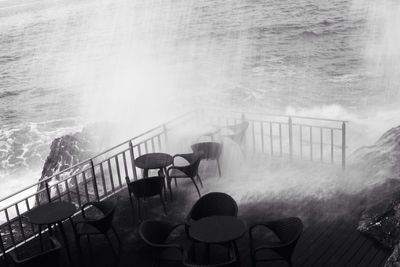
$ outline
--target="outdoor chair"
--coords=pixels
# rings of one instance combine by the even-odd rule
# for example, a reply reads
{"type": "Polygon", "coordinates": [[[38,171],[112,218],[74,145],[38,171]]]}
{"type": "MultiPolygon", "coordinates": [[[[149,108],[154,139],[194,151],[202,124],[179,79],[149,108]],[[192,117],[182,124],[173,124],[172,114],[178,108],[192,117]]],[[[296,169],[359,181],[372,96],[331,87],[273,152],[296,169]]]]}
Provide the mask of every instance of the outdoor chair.
{"type": "Polygon", "coordinates": [[[126,181],[128,189],[129,197],[132,208],[134,208],[132,197],[132,193],[136,199],[137,203],[138,211],[138,218],[142,221],[141,204],[141,199],[144,199],[158,195],[160,198],[165,214],[167,214],[166,207],[162,194],[164,186],[164,177],[160,176],[153,177],[149,177],[134,181],[129,181],[129,177],[126,177],[126,181]]]}
{"type": "Polygon", "coordinates": [[[154,220],[145,220],[140,224],[139,229],[139,234],[143,241],[152,248],[154,253],[153,258],[154,259],[153,266],[160,266],[161,262],[165,261],[170,262],[177,262],[182,263],[183,258],[184,254],[184,248],[188,245],[184,243],[174,242],[170,242],[170,238],[173,232],[179,227],[185,224],[181,224],[173,225],[167,222],[154,220]]]}
{"type": "Polygon", "coordinates": [[[220,143],[214,142],[202,142],[194,144],[191,147],[193,152],[201,155],[201,159],[208,160],[216,160],[219,175],[221,178],[221,171],[219,159],[222,151],[222,146],[220,143]]]}
{"type": "Polygon", "coordinates": [[[201,194],[195,180],[197,178],[201,186],[203,186],[201,179],[198,173],[198,170],[201,159],[201,155],[194,153],[189,153],[187,154],[177,154],[173,156],[174,159],[179,157],[184,159],[190,164],[185,166],[176,166],[174,165],[168,168],[167,173],[167,182],[170,194],[171,201],[172,199],[172,194],[171,183],[172,179],[175,179],[175,183],[177,186],[176,179],[190,179],[194,185],[200,198],[201,194]]]}
{"type": "Polygon", "coordinates": [[[189,249],[185,250],[183,262],[183,266],[188,267],[236,267],[240,266],[239,261],[235,254],[235,251],[232,244],[228,244],[227,246],[228,250],[228,255],[227,259],[223,260],[218,260],[218,263],[204,263],[204,258],[202,261],[198,262],[194,257],[195,253],[194,249],[195,249],[194,245],[190,245],[189,249]]]}
{"type": "Polygon", "coordinates": [[[205,217],[218,215],[229,216],[237,216],[238,211],[238,207],[236,202],[232,197],[225,193],[219,192],[212,192],[203,196],[194,204],[186,218],[186,222],[189,226],[193,220],[195,221],[205,217]]]}
{"type": "Polygon", "coordinates": [[[14,250],[9,253],[9,255],[15,267],[30,267],[34,266],[49,267],[55,267],[60,266],[60,257],[61,245],[55,237],[49,236],[52,248],[48,250],[33,256],[21,259],[14,250]]]}
{"type": "Polygon", "coordinates": [[[232,125],[226,127],[233,133],[226,135],[221,136],[229,138],[238,145],[243,155],[245,155],[244,146],[243,148],[244,142],[244,140],[246,132],[249,126],[249,122],[247,121],[246,121],[233,125],[232,125]]]}
{"type": "MultiPolygon", "coordinates": [[[[76,239],[78,246],[79,252],[82,253],[80,243],[80,237],[86,235],[90,251],[91,251],[91,247],[90,240],[89,236],[94,235],[104,235],[108,244],[110,246],[114,256],[118,262],[118,255],[117,251],[119,251],[121,247],[121,242],[118,234],[112,224],[115,212],[116,207],[114,203],[110,201],[104,201],[102,202],[90,202],[86,203],[81,207],[82,215],[83,219],[74,222],[76,239]],[[111,230],[117,238],[118,244],[118,250],[115,250],[109,237],[108,234],[111,230]],[[84,210],[91,206],[95,208],[96,214],[88,216],[88,212],[84,210]]],[[[81,255],[81,261],[82,259],[82,254],[81,255]]]]}
{"type": "Polygon", "coordinates": [[[252,266],[255,267],[258,262],[279,261],[283,260],[287,262],[289,266],[293,266],[292,263],[292,255],[294,251],[296,245],[302,233],[303,229],[303,225],[300,219],[295,217],[291,217],[269,222],[255,224],[249,229],[250,245],[250,251],[252,263],[252,266]],[[254,231],[256,227],[262,227],[266,228],[270,230],[275,234],[279,241],[266,241],[262,242],[262,245],[256,246],[255,244],[254,231]],[[274,252],[274,257],[263,257],[262,252],[268,252],[268,250],[274,252]]]}

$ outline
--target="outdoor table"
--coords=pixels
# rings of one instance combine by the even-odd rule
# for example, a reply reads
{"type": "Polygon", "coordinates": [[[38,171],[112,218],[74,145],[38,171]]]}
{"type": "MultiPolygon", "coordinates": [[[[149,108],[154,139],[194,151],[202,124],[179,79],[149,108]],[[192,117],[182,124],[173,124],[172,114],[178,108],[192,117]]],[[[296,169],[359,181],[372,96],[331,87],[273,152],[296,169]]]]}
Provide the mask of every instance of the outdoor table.
{"type": "Polygon", "coordinates": [[[246,227],[244,222],[238,218],[233,216],[209,216],[195,221],[190,225],[189,232],[190,237],[196,241],[201,242],[207,244],[207,250],[209,250],[209,244],[226,244],[232,242],[234,246],[235,252],[239,260],[239,252],[235,241],[243,236],[246,230],[246,227]]]}
{"type": "Polygon", "coordinates": [[[165,174],[166,174],[166,167],[172,164],[173,162],[173,158],[171,155],[164,153],[150,153],[140,156],[134,160],[137,167],[143,169],[143,177],[148,177],[148,170],[151,169],[158,169],[165,174]]]}
{"type": "Polygon", "coordinates": [[[43,246],[41,232],[43,225],[47,225],[50,235],[52,235],[51,225],[55,224],[58,225],[67,250],[68,257],[71,263],[71,257],[67,239],[64,228],[62,222],[64,220],[69,219],[72,226],[74,228],[73,222],[71,216],[76,212],[76,208],[74,204],[67,202],[51,202],[36,207],[26,213],[25,218],[26,216],[30,223],[38,225],[39,229],[39,233],[40,243],[43,251],[43,246]]]}

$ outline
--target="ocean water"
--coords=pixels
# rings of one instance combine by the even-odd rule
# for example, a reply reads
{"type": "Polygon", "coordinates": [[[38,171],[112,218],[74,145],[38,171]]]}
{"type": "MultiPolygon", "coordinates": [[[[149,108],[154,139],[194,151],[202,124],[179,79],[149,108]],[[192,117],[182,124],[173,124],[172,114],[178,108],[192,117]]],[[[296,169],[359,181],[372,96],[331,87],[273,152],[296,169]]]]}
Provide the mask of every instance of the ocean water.
{"type": "Polygon", "coordinates": [[[268,1],[248,0],[231,1],[213,0],[196,1],[192,0],[123,0],[119,1],[103,0],[43,0],[0,0],[0,185],[5,188],[0,195],[5,195],[24,184],[37,180],[53,139],[64,134],[76,132],[95,122],[121,122],[134,132],[184,107],[189,108],[195,105],[232,105],[236,107],[252,107],[286,113],[345,119],[350,120],[353,133],[367,137],[364,142],[369,142],[400,121],[398,108],[400,77],[400,55],[398,48],[400,41],[400,4],[390,0],[384,0],[377,3],[367,0],[336,0],[332,1],[306,0],[297,1],[275,0],[268,1]]]}

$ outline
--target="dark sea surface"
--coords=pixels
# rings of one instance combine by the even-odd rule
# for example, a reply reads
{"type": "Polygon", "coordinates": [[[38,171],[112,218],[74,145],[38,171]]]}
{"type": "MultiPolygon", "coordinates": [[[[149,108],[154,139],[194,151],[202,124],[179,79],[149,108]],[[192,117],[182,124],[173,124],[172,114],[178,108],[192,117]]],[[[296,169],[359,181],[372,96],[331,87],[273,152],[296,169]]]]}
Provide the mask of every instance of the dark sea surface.
{"type": "Polygon", "coordinates": [[[74,0],[40,1],[0,0],[0,149],[0,184],[13,189],[18,188],[22,182],[34,182],[38,178],[52,140],[61,135],[75,132],[96,121],[115,121],[139,124],[152,119],[164,108],[184,102],[189,106],[193,103],[205,102],[212,105],[229,104],[242,107],[252,106],[270,111],[346,119],[373,131],[374,138],[399,121],[398,102],[400,79],[400,56],[398,50],[400,42],[399,3],[385,0],[381,2],[341,0],[328,1],[314,0],[287,1],[283,0],[260,1],[256,0],[236,1],[211,0],[197,1],[182,0],[166,1],[141,0],[125,1],[95,0],[80,1],[74,0]]]}

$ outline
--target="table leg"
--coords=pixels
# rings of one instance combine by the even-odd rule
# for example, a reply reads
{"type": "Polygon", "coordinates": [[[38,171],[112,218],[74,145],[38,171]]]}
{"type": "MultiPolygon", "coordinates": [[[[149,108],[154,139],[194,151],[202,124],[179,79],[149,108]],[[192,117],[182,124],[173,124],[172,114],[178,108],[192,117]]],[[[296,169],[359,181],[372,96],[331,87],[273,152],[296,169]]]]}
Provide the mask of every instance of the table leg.
{"type": "Polygon", "coordinates": [[[72,262],[72,261],[69,247],[67,238],[65,232],[62,222],[59,222],[57,223],[60,229],[60,231],[62,235],[62,237],[64,241],[67,252],[68,259],[71,264],[72,262]]]}
{"type": "Polygon", "coordinates": [[[42,235],[41,231],[42,233],[42,226],[40,225],[38,225],[39,237],[41,249],[42,253],[44,251],[43,242],[42,235]]]}
{"type": "Polygon", "coordinates": [[[149,170],[148,169],[144,169],[143,172],[143,177],[146,178],[148,177],[148,172],[149,170]]]}
{"type": "Polygon", "coordinates": [[[77,233],[75,225],[72,218],[70,216],[69,220],[72,227],[76,244],[78,251],[78,255],[80,263],[80,266],[84,266],[84,263],[82,251],[80,244],[80,238],[77,233]]]}
{"type": "Polygon", "coordinates": [[[240,256],[239,249],[238,249],[236,241],[233,241],[234,251],[236,255],[237,261],[239,264],[240,267],[240,256]]]}

